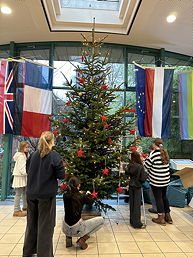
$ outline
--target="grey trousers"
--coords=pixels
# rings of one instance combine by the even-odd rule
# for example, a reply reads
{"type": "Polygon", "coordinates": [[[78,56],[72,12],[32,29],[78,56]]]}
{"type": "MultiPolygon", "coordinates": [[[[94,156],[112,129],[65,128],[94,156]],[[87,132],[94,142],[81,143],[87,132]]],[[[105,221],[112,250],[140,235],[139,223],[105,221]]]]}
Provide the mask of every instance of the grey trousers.
{"type": "Polygon", "coordinates": [[[56,197],[46,199],[27,199],[28,208],[27,211],[27,223],[23,251],[23,256],[29,256],[37,253],[37,257],[53,257],[53,242],[52,242],[55,224],[56,212],[56,197]]]}
{"type": "Polygon", "coordinates": [[[19,188],[15,188],[15,192],[14,205],[14,212],[16,212],[21,210],[20,205],[20,201],[22,197],[23,203],[23,208],[27,208],[26,193],[26,187],[21,187],[19,188]]]}
{"type": "Polygon", "coordinates": [[[64,222],[63,223],[62,230],[65,235],[71,237],[81,237],[85,235],[89,235],[94,233],[102,227],[104,223],[104,221],[103,217],[95,217],[88,220],[81,220],[76,224],[72,226],[70,226],[64,222]]]}

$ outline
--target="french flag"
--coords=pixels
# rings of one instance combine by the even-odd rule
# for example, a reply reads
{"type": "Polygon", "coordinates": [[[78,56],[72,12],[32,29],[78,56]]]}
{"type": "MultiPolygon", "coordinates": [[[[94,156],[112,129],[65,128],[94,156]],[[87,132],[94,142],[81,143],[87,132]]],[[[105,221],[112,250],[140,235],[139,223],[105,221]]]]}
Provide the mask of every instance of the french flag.
{"type": "Polygon", "coordinates": [[[145,68],[136,66],[136,103],[138,119],[138,126],[139,134],[144,137],[163,138],[169,138],[171,133],[170,122],[170,116],[172,97],[172,93],[173,77],[174,69],[166,68],[162,67],[150,68],[145,68]]]}
{"type": "Polygon", "coordinates": [[[25,63],[20,63],[16,79],[15,105],[14,131],[14,134],[23,136],[28,137],[39,137],[43,131],[50,131],[50,124],[49,117],[51,116],[52,108],[52,78],[53,76],[52,71],[49,67],[40,65],[26,61],[25,63]]]}

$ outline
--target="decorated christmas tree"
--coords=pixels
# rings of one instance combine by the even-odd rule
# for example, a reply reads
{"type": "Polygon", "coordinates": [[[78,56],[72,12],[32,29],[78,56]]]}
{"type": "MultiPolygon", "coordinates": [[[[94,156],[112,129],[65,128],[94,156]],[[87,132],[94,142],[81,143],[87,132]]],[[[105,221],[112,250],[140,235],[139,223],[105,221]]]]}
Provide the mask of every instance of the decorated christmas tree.
{"type": "MultiPolygon", "coordinates": [[[[102,199],[110,199],[113,193],[122,191],[119,174],[120,164],[127,154],[124,150],[129,147],[128,145],[124,148],[119,146],[122,143],[121,136],[135,133],[133,118],[129,122],[125,122],[128,112],[135,111],[132,107],[133,103],[123,106],[112,114],[112,110],[110,108],[110,104],[115,100],[116,96],[114,93],[120,90],[120,85],[113,85],[109,86],[107,83],[107,77],[111,71],[108,65],[109,52],[102,56],[101,49],[104,39],[96,41],[94,37],[94,29],[90,41],[83,35],[82,63],[74,67],[77,75],[75,84],[66,80],[69,87],[69,92],[67,93],[66,112],[62,112],[52,118],[53,133],[56,135],[57,146],[57,150],[61,155],[65,161],[66,168],[66,172],[71,175],[78,176],[81,180],[81,190],[84,192],[90,191],[95,200],[95,204],[98,209],[102,209],[113,208],[107,204],[102,203],[102,199]]],[[[60,187],[61,191],[66,189],[66,181],[64,180],[60,187]]]]}

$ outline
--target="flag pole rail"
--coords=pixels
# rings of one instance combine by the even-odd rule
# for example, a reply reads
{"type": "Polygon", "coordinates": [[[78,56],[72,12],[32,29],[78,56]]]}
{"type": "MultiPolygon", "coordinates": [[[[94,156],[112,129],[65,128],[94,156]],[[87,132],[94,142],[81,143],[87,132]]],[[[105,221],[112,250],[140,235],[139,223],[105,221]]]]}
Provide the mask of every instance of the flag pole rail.
{"type": "Polygon", "coordinates": [[[25,63],[25,61],[36,64],[37,65],[43,66],[53,69],[57,69],[55,67],[40,63],[39,63],[35,61],[33,61],[29,59],[22,57],[19,58],[21,59],[10,58],[4,59],[0,59],[0,61],[12,61],[16,62],[25,63]]]}
{"type": "Polygon", "coordinates": [[[143,66],[139,64],[137,64],[134,60],[132,63],[137,66],[143,69],[150,68],[148,69],[153,69],[157,68],[161,69],[159,68],[166,69],[177,69],[180,67],[156,67],[158,66],[154,67],[143,66]]]}

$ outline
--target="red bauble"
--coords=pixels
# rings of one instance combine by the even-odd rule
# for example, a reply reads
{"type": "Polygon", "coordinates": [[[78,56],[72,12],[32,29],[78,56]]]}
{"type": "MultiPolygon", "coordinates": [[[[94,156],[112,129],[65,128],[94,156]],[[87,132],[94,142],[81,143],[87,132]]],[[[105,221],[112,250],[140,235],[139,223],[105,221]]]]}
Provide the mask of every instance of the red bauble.
{"type": "Polygon", "coordinates": [[[142,158],[146,159],[148,155],[146,153],[142,153],[141,156],[142,158]]]}
{"type": "Polygon", "coordinates": [[[82,59],[82,63],[85,59],[85,58],[83,55],[81,59],[82,59]]]}
{"type": "Polygon", "coordinates": [[[63,183],[63,184],[60,185],[60,189],[65,190],[67,189],[67,185],[63,183]]]}
{"type": "Polygon", "coordinates": [[[51,132],[55,135],[59,135],[59,132],[56,130],[55,130],[51,132]]]}
{"type": "Polygon", "coordinates": [[[123,192],[123,188],[121,187],[120,187],[116,188],[116,189],[118,193],[122,193],[123,192]]]}
{"type": "Polygon", "coordinates": [[[104,84],[102,85],[101,86],[102,90],[106,90],[108,87],[108,85],[104,84]]]}
{"type": "Polygon", "coordinates": [[[135,134],[136,130],[137,129],[133,129],[129,130],[130,134],[135,134]]]}
{"type": "Polygon", "coordinates": [[[78,78],[78,79],[80,83],[84,83],[85,81],[85,79],[83,78],[78,78]]]}
{"type": "Polygon", "coordinates": [[[77,151],[78,157],[82,157],[84,155],[84,151],[81,149],[77,151]]]}
{"type": "Polygon", "coordinates": [[[62,121],[66,124],[70,121],[67,119],[65,119],[62,121]]]}
{"type": "Polygon", "coordinates": [[[136,147],[132,147],[130,148],[132,153],[135,152],[136,152],[137,148],[136,147]]]}
{"type": "Polygon", "coordinates": [[[103,126],[107,129],[108,129],[110,125],[107,123],[103,126]]]}
{"type": "Polygon", "coordinates": [[[108,138],[108,143],[109,145],[112,144],[112,139],[110,138],[108,138]]]}
{"type": "Polygon", "coordinates": [[[102,123],[103,121],[104,123],[107,119],[107,117],[105,116],[101,116],[102,123]]]}
{"type": "Polygon", "coordinates": [[[127,109],[122,112],[136,112],[136,109],[127,109]]]}
{"type": "Polygon", "coordinates": [[[93,193],[91,193],[92,197],[93,198],[97,198],[98,194],[97,192],[93,191],[93,193]]]}
{"type": "Polygon", "coordinates": [[[66,104],[70,105],[71,103],[71,101],[69,99],[66,104]]]}
{"type": "Polygon", "coordinates": [[[108,175],[109,175],[109,170],[105,168],[102,170],[102,172],[103,174],[108,175]]]}
{"type": "Polygon", "coordinates": [[[78,72],[77,76],[80,77],[80,73],[78,72]]]}

